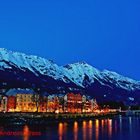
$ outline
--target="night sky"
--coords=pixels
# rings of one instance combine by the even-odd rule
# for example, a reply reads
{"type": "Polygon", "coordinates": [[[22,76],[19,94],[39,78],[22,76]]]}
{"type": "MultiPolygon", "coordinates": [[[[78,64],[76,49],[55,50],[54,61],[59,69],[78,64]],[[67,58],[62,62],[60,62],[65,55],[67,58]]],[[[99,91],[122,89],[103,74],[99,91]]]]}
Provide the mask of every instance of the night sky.
{"type": "Polygon", "coordinates": [[[85,61],[88,63],[101,70],[106,69],[114,71],[137,80],[140,80],[140,59],[139,55],[140,51],[140,0],[71,0],[21,0],[2,0],[0,2],[0,47],[9,49],[10,50],[23,52],[28,54],[32,54],[54,60],[57,64],[62,65],[79,61],[85,61]]]}

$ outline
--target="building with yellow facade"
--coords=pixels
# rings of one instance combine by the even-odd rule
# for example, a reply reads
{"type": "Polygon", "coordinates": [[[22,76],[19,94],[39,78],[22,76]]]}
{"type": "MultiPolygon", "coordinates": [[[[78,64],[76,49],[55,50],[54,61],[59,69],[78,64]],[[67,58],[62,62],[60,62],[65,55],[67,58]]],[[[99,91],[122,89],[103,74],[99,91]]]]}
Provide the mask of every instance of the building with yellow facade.
{"type": "Polygon", "coordinates": [[[34,95],[29,93],[17,93],[16,96],[16,111],[19,112],[33,112],[37,111],[36,103],[35,102],[33,98],[34,98],[34,95]]]}

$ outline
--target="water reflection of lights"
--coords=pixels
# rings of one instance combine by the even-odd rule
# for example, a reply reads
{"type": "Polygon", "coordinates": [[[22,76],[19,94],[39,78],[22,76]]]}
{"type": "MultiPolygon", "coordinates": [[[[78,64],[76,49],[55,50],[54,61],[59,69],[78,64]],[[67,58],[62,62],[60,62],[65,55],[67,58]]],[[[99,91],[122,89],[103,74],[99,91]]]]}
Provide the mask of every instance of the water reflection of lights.
{"type": "Polygon", "coordinates": [[[122,116],[120,114],[119,118],[120,130],[121,132],[122,130],[122,116]]]}
{"type": "Polygon", "coordinates": [[[64,126],[64,133],[66,136],[67,128],[67,123],[65,121],[64,126]]]}
{"type": "Polygon", "coordinates": [[[62,140],[63,136],[63,123],[59,123],[58,128],[58,130],[59,140],[62,140]]]}
{"type": "Polygon", "coordinates": [[[26,124],[23,129],[23,140],[29,140],[30,132],[29,128],[26,124]]]}
{"type": "Polygon", "coordinates": [[[66,139],[67,125],[66,121],[65,123],[61,123],[61,121],[58,125],[58,132],[59,140],[62,140],[64,136],[64,139],[66,139]]]}
{"type": "Polygon", "coordinates": [[[129,128],[131,134],[132,131],[132,117],[129,117],[129,128]]]}
{"type": "Polygon", "coordinates": [[[83,121],[82,130],[83,128],[83,140],[86,140],[87,135],[86,137],[87,124],[86,121],[83,121]]]}
{"type": "Polygon", "coordinates": [[[76,122],[74,122],[74,140],[78,140],[78,123],[76,122]]]}
{"type": "Polygon", "coordinates": [[[101,120],[101,127],[102,133],[104,133],[105,121],[106,120],[101,120]]]}
{"type": "Polygon", "coordinates": [[[133,118],[129,117],[129,122],[130,126],[132,123],[132,119],[133,118]]]}
{"type": "Polygon", "coordinates": [[[89,122],[89,128],[92,129],[92,128],[93,123],[91,119],[89,122]]]}
{"type": "Polygon", "coordinates": [[[104,120],[101,120],[101,124],[103,128],[104,126],[104,120]]]}
{"type": "Polygon", "coordinates": [[[112,119],[108,119],[108,133],[109,137],[112,137],[112,119]]]}
{"type": "Polygon", "coordinates": [[[99,138],[99,122],[98,118],[95,122],[95,139],[98,140],[99,138]]]}
{"type": "Polygon", "coordinates": [[[92,140],[92,133],[93,123],[91,119],[89,122],[89,140],[92,140]]]}

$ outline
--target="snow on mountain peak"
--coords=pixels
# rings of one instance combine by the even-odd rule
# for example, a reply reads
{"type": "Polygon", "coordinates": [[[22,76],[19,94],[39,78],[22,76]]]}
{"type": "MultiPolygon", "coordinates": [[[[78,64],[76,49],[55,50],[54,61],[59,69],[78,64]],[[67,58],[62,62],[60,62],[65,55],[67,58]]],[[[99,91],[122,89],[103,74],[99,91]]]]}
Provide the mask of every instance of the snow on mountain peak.
{"type": "Polygon", "coordinates": [[[107,79],[112,83],[116,84],[116,86],[120,87],[127,90],[131,90],[129,91],[136,89],[140,89],[140,83],[139,82],[127,77],[125,77],[115,72],[110,71],[106,70],[105,70],[101,72],[103,73],[102,74],[105,80],[106,79],[107,79]]]}
{"type": "Polygon", "coordinates": [[[83,87],[83,81],[84,81],[86,76],[88,76],[90,83],[90,84],[94,83],[94,80],[98,78],[99,76],[100,78],[100,71],[97,69],[93,67],[85,62],[83,63],[84,62],[79,62],[77,63],[69,64],[65,66],[64,65],[64,69],[66,72],[67,77],[73,81],[77,82],[75,83],[83,87]]]}
{"type": "Polygon", "coordinates": [[[65,82],[66,83],[72,82],[79,86],[85,88],[84,81],[88,79],[88,85],[91,85],[96,80],[103,85],[104,85],[104,81],[111,83],[116,84],[116,86],[126,89],[131,90],[135,89],[135,87],[140,89],[140,82],[138,82],[129,78],[123,76],[118,74],[115,72],[109,71],[107,70],[101,71],[93,67],[85,62],[81,62],[65,65],[67,66],[59,66],[53,62],[49,60],[37,56],[31,55],[27,55],[23,53],[13,52],[3,48],[0,48],[0,70],[11,69],[14,67],[21,69],[22,71],[26,71],[26,69],[27,69],[32,72],[37,76],[38,76],[38,73],[42,75],[46,75],[51,77],[55,79],[56,80],[58,79],[65,82]]]}
{"type": "Polygon", "coordinates": [[[38,72],[41,74],[46,75],[53,76],[53,78],[58,79],[56,78],[60,78],[61,72],[59,69],[59,66],[58,66],[51,61],[37,56],[31,55],[27,55],[23,53],[14,52],[6,50],[7,49],[0,48],[0,62],[2,62],[0,66],[0,69],[6,68],[10,68],[10,64],[11,65],[15,66],[23,70],[24,71],[25,69],[29,69],[29,70],[37,75],[38,75],[37,71],[38,72]],[[9,63],[9,67],[8,65],[7,63],[9,63]]]}
{"type": "Polygon", "coordinates": [[[126,81],[131,83],[135,83],[138,84],[139,82],[127,77],[125,77],[115,72],[110,71],[106,70],[103,71],[104,75],[110,76],[108,77],[113,78],[115,79],[113,80],[122,81],[126,81]]]}

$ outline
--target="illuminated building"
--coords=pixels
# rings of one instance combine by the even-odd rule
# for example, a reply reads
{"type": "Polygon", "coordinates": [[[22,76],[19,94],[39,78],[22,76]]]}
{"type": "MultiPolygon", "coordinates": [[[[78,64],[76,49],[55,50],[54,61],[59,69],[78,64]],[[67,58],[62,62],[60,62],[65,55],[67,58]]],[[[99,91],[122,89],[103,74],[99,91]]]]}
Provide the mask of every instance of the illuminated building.
{"type": "Polygon", "coordinates": [[[2,111],[6,112],[7,110],[7,97],[5,96],[4,95],[6,91],[6,89],[0,89],[0,111],[2,111]]]}
{"type": "Polygon", "coordinates": [[[47,110],[47,97],[45,95],[44,97],[40,97],[39,108],[38,107],[38,112],[46,112],[47,110]]]}
{"type": "Polygon", "coordinates": [[[16,107],[16,97],[14,96],[8,96],[7,103],[7,111],[10,112],[14,112],[16,107]]]}
{"type": "Polygon", "coordinates": [[[80,113],[82,110],[82,96],[80,94],[68,93],[69,94],[65,95],[64,99],[65,103],[65,111],[67,112],[74,113],[77,112],[75,113],[80,113]]]}
{"type": "Polygon", "coordinates": [[[56,113],[59,113],[59,99],[56,95],[54,98],[54,109],[56,113]]]}
{"type": "Polygon", "coordinates": [[[63,113],[64,111],[64,106],[65,108],[64,101],[64,95],[60,95],[58,96],[59,102],[59,113],[63,113]]]}
{"type": "Polygon", "coordinates": [[[47,102],[43,102],[39,104],[39,107],[38,112],[46,112],[47,108],[47,102]]]}
{"type": "Polygon", "coordinates": [[[65,95],[59,94],[61,95],[55,94],[47,96],[43,95],[42,96],[38,94],[34,93],[34,91],[29,89],[11,89],[7,92],[6,96],[0,95],[0,111],[9,112],[43,112],[62,113],[66,112],[71,113],[87,113],[94,112],[94,110],[98,108],[98,105],[95,99],[93,101],[93,99],[91,100],[89,96],[81,95],[82,94],[69,93],[65,95]]]}
{"type": "Polygon", "coordinates": [[[53,95],[49,95],[48,97],[47,106],[47,112],[54,112],[55,110],[54,97],[53,95]]]}
{"type": "Polygon", "coordinates": [[[82,98],[82,111],[83,113],[86,112],[86,99],[87,99],[85,95],[83,95],[82,98]]]}
{"type": "Polygon", "coordinates": [[[81,113],[82,111],[82,96],[80,94],[76,94],[75,97],[75,106],[76,112],[81,113]]]}
{"type": "Polygon", "coordinates": [[[74,106],[75,102],[75,95],[72,93],[67,93],[69,94],[65,95],[64,100],[65,98],[65,111],[68,112],[74,113],[75,111],[75,107],[74,109],[75,105],[74,106]]]}
{"type": "Polygon", "coordinates": [[[58,96],[54,95],[50,95],[48,96],[47,107],[47,112],[56,112],[57,113],[62,112],[62,107],[63,106],[59,105],[59,100],[58,96]]]}
{"type": "Polygon", "coordinates": [[[97,103],[96,99],[92,99],[91,102],[91,108],[92,112],[96,112],[99,108],[98,104],[97,103]]]}
{"type": "Polygon", "coordinates": [[[84,113],[88,112],[87,113],[93,112],[98,109],[98,105],[96,100],[94,99],[90,99],[86,98],[85,94],[84,96],[83,94],[84,97],[82,97],[82,108],[83,106],[82,112],[84,113]]]}
{"type": "Polygon", "coordinates": [[[88,96],[87,98],[84,94],[82,97],[82,111],[83,113],[87,113],[92,112],[92,99],[91,101],[88,96]]]}
{"type": "Polygon", "coordinates": [[[89,100],[87,100],[85,106],[85,112],[89,113],[90,111],[91,113],[91,101],[89,100]]]}
{"type": "Polygon", "coordinates": [[[16,111],[19,112],[33,112],[37,111],[36,103],[33,101],[33,94],[27,93],[25,93],[21,94],[23,93],[19,93],[17,94],[16,95],[16,111]]]}
{"type": "Polygon", "coordinates": [[[82,102],[85,103],[86,101],[86,96],[84,94],[82,97],[82,102]]]}
{"type": "Polygon", "coordinates": [[[1,111],[6,112],[7,112],[7,97],[5,96],[3,96],[1,102],[1,111]]]}

